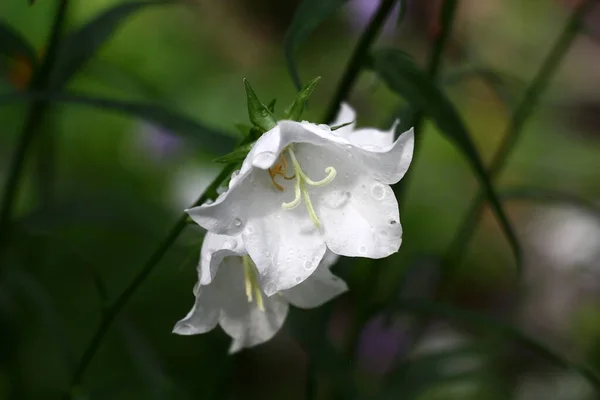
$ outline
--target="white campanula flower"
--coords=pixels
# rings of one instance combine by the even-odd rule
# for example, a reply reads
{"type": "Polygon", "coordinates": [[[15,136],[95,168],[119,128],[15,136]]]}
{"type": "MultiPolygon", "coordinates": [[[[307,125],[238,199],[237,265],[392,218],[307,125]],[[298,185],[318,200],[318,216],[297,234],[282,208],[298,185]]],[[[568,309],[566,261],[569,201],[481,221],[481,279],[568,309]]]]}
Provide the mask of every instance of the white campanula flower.
{"type": "MultiPolygon", "coordinates": [[[[402,232],[397,201],[389,185],[397,182],[404,176],[411,162],[415,138],[411,129],[393,141],[395,126],[388,131],[369,129],[354,130],[352,125],[332,131],[329,126],[285,120],[259,138],[245,159],[239,172],[232,179],[228,190],[213,203],[188,210],[189,215],[200,225],[211,232],[233,236],[241,234],[244,245],[259,271],[261,283],[267,295],[291,288],[307,279],[318,266],[327,249],[338,255],[354,257],[383,258],[399,250],[402,239],[402,232]]],[[[354,111],[345,104],[335,125],[354,121],[354,111]]]]}
{"type": "Polygon", "coordinates": [[[196,300],[192,309],[185,318],[178,322],[173,331],[178,334],[187,335],[205,333],[215,328],[218,323],[227,334],[233,338],[230,349],[231,353],[266,342],[273,337],[282,326],[288,313],[289,304],[302,308],[315,308],[348,290],[345,282],[332,274],[328,268],[337,260],[337,255],[328,252],[315,272],[301,284],[268,297],[258,281],[256,268],[245,250],[240,236],[235,237],[213,234],[208,232],[203,243],[198,269],[199,281],[194,290],[196,300]]]}

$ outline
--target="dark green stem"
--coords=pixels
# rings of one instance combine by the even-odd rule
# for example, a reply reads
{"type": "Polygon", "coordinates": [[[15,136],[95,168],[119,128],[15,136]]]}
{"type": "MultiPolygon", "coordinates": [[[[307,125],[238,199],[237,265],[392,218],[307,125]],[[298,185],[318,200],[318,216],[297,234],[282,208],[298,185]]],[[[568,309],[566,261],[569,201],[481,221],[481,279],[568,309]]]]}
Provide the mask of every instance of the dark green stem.
{"type": "MultiPolygon", "coordinates": [[[[187,214],[183,214],[171,229],[166,237],[160,244],[127,287],[118,297],[106,310],[98,327],[92,339],[88,345],[81,358],[71,379],[71,390],[75,389],[80,383],[84,374],[95,355],[103,339],[117,316],[129,301],[133,295],[145,280],[153,271],[168,250],[175,242],[186,226],[188,217],[187,214]]],[[[206,202],[207,200],[216,198],[217,190],[220,185],[229,177],[235,168],[235,165],[227,165],[206,190],[192,206],[200,205],[206,202]]]]}
{"type": "Polygon", "coordinates": [[[337,114],[341,103],[346,100],[356,81],[367,57],[371,46],[377,37],[394,6],[398,0],[382,0],[381,4],[358,41],[345,70],[341,81],[327,110],[323,119],[324,124],[332,122],[337,114]]]}
{"type": "MultiPolygon", "coordinates": [[[[33,101],[29,108],[23,130],[18,139],[14,154],[9,165],[8,176],[4,189],[0,211],[0,251],[1,253],[8,239],[10,227],[10,220],[18,192],[27,156],[49,103],[44,100],[33,101]]],[[[48,50],[40,68],[36,71],[29,87],[33,91],[43,91],[48,87],[52,71],[55,64],[61,34],[67,14],[69,0],[61,0],[58,6],[47,47],[48,50]]]]}
{"type": "MultiPolygon", "coordinates": [[[[429,76],[433,81],[437,81],[442,65],[443,54],[451,35],[454,19],[458,5],[458,0],[444,0],[441,12],[439,16],[439,24],[441,29],[432,47],[427,64],[427,71],[429,76]]],[[[413,120],[413,124],[415,135],[415,145],[413,158],[413,162],[416,160],[420,151],[423,133],[422,128],[424,120],[424,114],[422,110],[417,110],[414,115],[413,120]]],[[[403,179],[402,183],[397,186],[396,193],[399,202],[401,204],[412,175],[412,169],[409,169],[403,179]]]]}
{"type": "MultiPolygon", "coordinates": [[[[512,116],[505,134],[501,143],[494,155],[489,170],[490,181],[496,179],[503,169],[507,159],[516,144],[525,125],[528,121],[550,81],[579,31],[582,19],[593,6],[594,0],[586,0],[576,7],[552,49],[548,55],[539,71],[526,91],[523,99],[512,116]]],[[[485,195],[480,191],[472,204],[455,237],[449,248],[447,261],[455,265],[461,261],[482,212],[485,201],[485,195]]]]}

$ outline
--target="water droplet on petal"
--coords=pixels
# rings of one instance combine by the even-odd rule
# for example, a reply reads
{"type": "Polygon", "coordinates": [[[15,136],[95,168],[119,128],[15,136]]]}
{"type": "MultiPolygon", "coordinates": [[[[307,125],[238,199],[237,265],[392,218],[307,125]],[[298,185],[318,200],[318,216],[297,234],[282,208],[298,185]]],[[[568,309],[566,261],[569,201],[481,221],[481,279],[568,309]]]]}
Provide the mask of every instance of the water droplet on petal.
{"type": "Polygon", "coordinates": [[[235,218],[233,222],[236,227],[240,227],[242,224],[242,220],[238,218],[235,218]]]}
{"type": "Polygon", "coordinates": [[[203,204],[204,205],[209,205],[215,202],[211,199],[207,199],[203,204]]]}
{"type": "Polygon", "coordinates": [[[304,263],[304,269],[307,270],[311,270],[313,269],[313,265],[312,260],[306,260],[304,263]]]}
{"type": "Polygon", "coordinates": [[[232,250],[233,249],[237,246],[237,243],[235,241],[231,241],[227,240],[229,241],[225,241],[223,245],[224,249],[232,250]]]}
{"type": "Polygon", "coordinates": [[[265,287],[265,293],[270,294],[268,293],[273,293],[275,290],[275,284],[273,283],[267,283],[265,287]]]}
{"type": "Polygon", "coordinates": [[[246,229],[246,233],[249,234],[255,233],[253,232],[255,231],[253,227],[254,226],[248,225],[247,225],[246,229]]]}
{"type": "Polygon", "coordinates": [[[368,250],[366,246],[363,245],[358,248],[358,252],[361,254],[366,254],[368,250]]]}
{"type": "Polygon", "coordinates": [[[379,183],[375,183],[371,188],[371,193],[373,197],[377,200],[382,200],[385,196],[385,189],[383,185],[379,183]]]}
{"type": "Polygon", "coordinates": [[[295,282],[298,283],[300,283],[302,281],[302,277],[300,276],[296,276],[295,278],[295,282]]]}
{"type": "Polygon", "coordinates": [[[328,125],[324,124],[319,124],[318,127],[325,130],[330,131],[331,129],[328,125]]]}

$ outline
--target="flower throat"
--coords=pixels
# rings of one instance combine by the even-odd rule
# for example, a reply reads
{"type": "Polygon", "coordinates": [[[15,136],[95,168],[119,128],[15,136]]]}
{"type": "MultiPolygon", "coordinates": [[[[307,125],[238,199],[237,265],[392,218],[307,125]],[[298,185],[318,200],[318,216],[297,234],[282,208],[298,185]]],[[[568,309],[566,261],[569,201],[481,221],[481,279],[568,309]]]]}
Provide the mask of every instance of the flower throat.
{"type": "Polygon", "coordinates": [[[284,188],[276,182],[275,177],[281,175],[284,179],[289,180],[295,179],[295,184],[294,188],[295,198],[290,202],[281,203],[284,210],[291,210],[295,208],[304,200],[307,211],[314,225],[320,229],[321,223],[313,207],[306,185],[317,187],[321,187],[326,185],[333,181],[336,176],[337,172],[333,166],[329,166],[325,169],[326,177],[318,181],[314,181],[308,177],[301,167],[295,156],[292,145],[284,149],[281,155],[281,161],[268,170],[273,184],[279,190],[283,192],[284,188]],[[286,151],[290,158],[295,173],[291,176],[286,176],[287,168],[286,151]]]}

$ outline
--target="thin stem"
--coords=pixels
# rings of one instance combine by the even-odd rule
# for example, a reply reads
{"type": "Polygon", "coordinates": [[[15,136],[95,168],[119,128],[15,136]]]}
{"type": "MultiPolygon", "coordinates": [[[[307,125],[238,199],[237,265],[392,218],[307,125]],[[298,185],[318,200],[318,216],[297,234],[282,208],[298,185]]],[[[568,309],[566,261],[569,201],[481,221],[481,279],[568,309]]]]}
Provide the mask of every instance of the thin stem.
{"type": "MultiPolygon", "coordinates": [[[[503,169],[510,154],[520,137],[521,132],[531,116],[543,93],[579,31],[582,19],[593,6],[594,0],[588,0],[581,3],[576,7],[552,49],[546,58],[542,66],[526,91],[522,101],[512,116],[503,139],[493,157],[489,171],[490,180],[496,179],[503,169]]],[[[447,259],[454,265],[460,263],[482,212],[485,201],[485,195],[480,191],[473,202],[454,239],[449,248],[447,259]]]]}
{"type": "MultiPolygon", "coordinates": [[[[23,169],[30,148],[49,103],[44,100],[34,101],[29,108],[23,130],[19,138],[11,161],[0,207],[0,253],[9,237],[10,220],[23,173],[23,169]]],[[[47,47],[48,51],[39,70],[37,70],[30,84],[30,91],[44,91],[48,86],[52,71],[55,64],[61,34],[66,17],[69,0],[61,0],[58,6],[47,47]]]]}
{"type": "MultiPolygon", "coordinates": [[[[83,354],[71,379],[71,388],[73,389],[79,385],[85,372],[90,364],[107,332],[117,316],[122,310],[137,290],[145,280],[153,271],[168,250],[174,243],[182,232],[187,224],[187,214],[183,214],[169,232],[166,237],[160,244],[127,287],[107,309],[95,333],[83,354]]],[[[235,165],[227,165],[213,181],[211,184],[192,206],[193,207],[205,203],[208,199],[216,198],[216,190],[235,169],[235,165]]]]}
{"type": "Polygon", "coordinates": [[[399,0],[381,0],[381,4],[358,41],[345,70],[342,79],[326,112],[323,121],[328,124],[334,119],[342,102],[346,100],[358,77],[371,46],[375,40],[392,10],[395,4],[399,0]]]}

